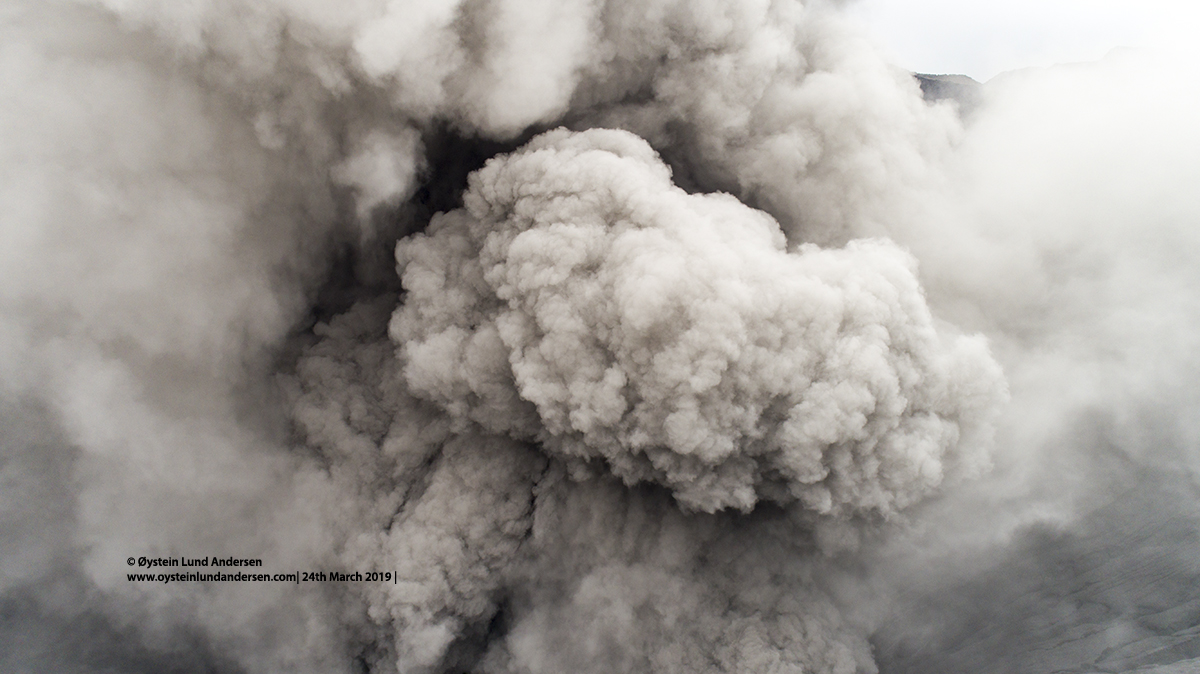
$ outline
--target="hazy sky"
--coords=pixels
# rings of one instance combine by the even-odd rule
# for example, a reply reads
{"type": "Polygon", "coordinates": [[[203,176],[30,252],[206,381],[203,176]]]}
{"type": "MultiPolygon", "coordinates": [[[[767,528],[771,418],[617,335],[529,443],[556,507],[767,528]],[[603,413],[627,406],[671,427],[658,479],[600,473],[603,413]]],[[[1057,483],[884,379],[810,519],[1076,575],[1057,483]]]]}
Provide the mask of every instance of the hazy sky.
{"type": "Polygon", "coordinates": [[[1129,46],[1191,50],[1199,32],[1200,3],[1187,0],[861,0],[849,10],[862,18],[898,64],[919,72],[966,74],[983,81],[1003,71],[1030,66],[1099,59],[1114,47],[1129,46]]]}

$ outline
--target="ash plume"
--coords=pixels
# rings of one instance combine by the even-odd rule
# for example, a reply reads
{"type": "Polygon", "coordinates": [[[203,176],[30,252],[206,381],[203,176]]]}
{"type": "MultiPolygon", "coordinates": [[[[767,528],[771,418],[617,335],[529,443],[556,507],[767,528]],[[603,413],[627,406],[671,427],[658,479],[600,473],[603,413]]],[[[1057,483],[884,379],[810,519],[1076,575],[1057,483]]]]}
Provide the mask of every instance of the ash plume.
{"type": "Polygon", "coordinates": [[[598,129],[576,134],[558,130],[534,138],[514,154],[495,158],[472,176],[463,209],[434,217],[427,231],[400,243],[397,250],[406,297],[389,330],[402,350],[404,376],[412,393],[442,406],[454,421],[534,442],[581,474],[596,461],[631,485],[647,481],[667,486],[686,508],[709,511],[733,507],[749,512],[763,498],[833,516],[864,511],[890,515],[939,486],[947,464],[977,462],[1001,389],[999,370],[978,341],[936,334],[908,256],[884,241],[856,241],[837,251],[806,245],[791,255],[775,221],[725,195],[688,194],[670,183],[669,172],[645,142],[630,133],[598,129]]]}
{"type": "Polygon", "coordinates": [[[809,2],[275,0],[13,0],[0,13],[0,318],[0,670],[548,674],[558,672],[1190,671],[1196,661],[1197,365],[1196,162],[1194,67],[1137,53],[1115,53],[1103,62],[1007,75],[973,91],[970,106],[922,98],[922,80],[881,58],[833,3],[809,2]],[[132,582],[127,559],[202,557],[262,558],[268,573],[389,571],[394,582],[132,582]]]}

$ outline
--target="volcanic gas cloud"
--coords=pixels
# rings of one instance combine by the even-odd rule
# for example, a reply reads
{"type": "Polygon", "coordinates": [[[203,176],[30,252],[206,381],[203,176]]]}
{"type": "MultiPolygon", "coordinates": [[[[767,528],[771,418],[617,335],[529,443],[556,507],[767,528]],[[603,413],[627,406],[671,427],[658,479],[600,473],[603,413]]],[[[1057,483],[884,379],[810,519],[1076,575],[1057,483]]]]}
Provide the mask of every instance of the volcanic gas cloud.
{"type": "Polygon", "coordinates": [[[833,5],[819,2],[271,0],[17,0],[0,10],[0,383],[0,661],[8,671],[457,673],[1047,671],[1064,666],[1122,671],[1200,658],[1196,387],[1200,287],[1195,113],[1188,67],[1134,54],[990,82],[965,122],[953,102],[925,102],[913,74],[883,60],[833,5]],[[388,571],[393,582],[137,582],[126,558],[258,557],[267,573],[388,571]]]}

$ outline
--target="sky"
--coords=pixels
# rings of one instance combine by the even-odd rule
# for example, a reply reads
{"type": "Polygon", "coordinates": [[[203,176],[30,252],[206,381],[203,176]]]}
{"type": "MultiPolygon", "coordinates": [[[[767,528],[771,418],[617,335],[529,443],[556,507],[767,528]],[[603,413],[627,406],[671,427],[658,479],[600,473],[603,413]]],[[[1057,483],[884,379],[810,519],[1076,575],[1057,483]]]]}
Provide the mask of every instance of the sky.
{"type": "Polygon", "coordinates": [[[919,0],[862,0],[850,6],[897,64],[918,72],[941,74],[966,74],[982,82],[1008,70],[1059,63],[1098,60],[1117,46],[1182,51],[1194,57],[1194,36],[1200,33],[1200,3],[1174,0],[919,0]]]}

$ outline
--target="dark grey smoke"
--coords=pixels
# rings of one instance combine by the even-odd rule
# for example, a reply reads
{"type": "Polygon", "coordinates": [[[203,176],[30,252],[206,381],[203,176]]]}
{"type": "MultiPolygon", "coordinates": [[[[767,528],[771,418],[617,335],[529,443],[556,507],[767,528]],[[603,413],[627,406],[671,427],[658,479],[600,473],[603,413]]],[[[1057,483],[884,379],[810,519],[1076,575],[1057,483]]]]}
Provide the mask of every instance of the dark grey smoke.
{"type": "Polygon", "coordinates": [[[1200,659],[1200,330],[1198,97],[1192,64],[1117,52],[1102,62],[1011,74],[982,85],[953,76],[916,75],[883,60],[832,3],[736,2],[293,0],[14,0],[0,10],[0,310],[0,670],[19,672],[269,672],[545,674],[564,672],[1194,672],[1200,659]],[[397,583],[143,583],[127,581],[127,557],[261,557],[267,572],[389,570],[397,583]]]}

